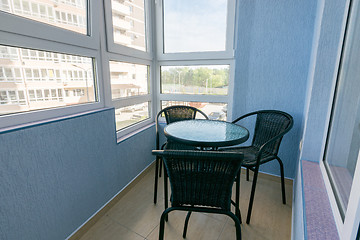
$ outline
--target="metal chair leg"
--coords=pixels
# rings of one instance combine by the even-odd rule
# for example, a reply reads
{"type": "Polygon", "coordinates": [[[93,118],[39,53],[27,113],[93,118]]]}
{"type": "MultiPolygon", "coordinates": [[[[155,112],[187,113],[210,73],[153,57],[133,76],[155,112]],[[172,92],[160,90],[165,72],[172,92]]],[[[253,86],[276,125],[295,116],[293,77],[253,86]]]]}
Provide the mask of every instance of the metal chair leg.
{"type": "Polygon", "coordinates": [[[241,233],[240,220],[231,212],[225,214],[229,216],[234,220],[236,228],[236,238],[237,240],[241,240],[241,233]]]}
{"type": "Polygon", "coordinates": [[[157,197],[158,181],[158,171],[159,159],[160,158],[156,157],[155,175],[154,191],[154,204],[158,203],[157,202],[157,197]]]}
{"type": "MultiPolygon", "coordinates": [[[[164,178],[163,176],[164,182],[164,204],[166,210],[168,207],[168,178],[167,173],[168,172],[164,171],[164,178]]],[[[165,220],[168,221],[168,216],[166,216],[165,220]]]]}
{"type": "Polygon", "coordinates": [[[162,169],[163,162],[162,158],[160,158],[160,162],[159,169],[160,167],[159,172],[159,177],[161,177],[162,169]]]}
{"type": "Polygon", "coordinates": [[[249,168],[246,168],[246,181],[249,181],[249,168]]]}
{"type": "Polygon", "coordinates": [[[286,204],[285,186],[284,175],[284,169],[282,161],[281,162],[280,158],[276,158],[278,161],[280,166],[281,180],[282,197],[283,204],[286,204]]]}
{"type": "Polygon", "coordinates": [[[186,238],[186,236],[189,220],[192,212],[190,211],[189,211],[186,217],[184,227],[183,234],[183,238],[186,238]]]}
{"type": "Polygon", "coordinates": [[[251,194],[248,208],[247,218],[246,223],[249,224],[250,222],[251,215],[253,204],[255,192],[257,180],[258,174],[259,166],[256,166],[254,173],[253,181],[252,186],[251,194]]]}
{"type": "Polygon", "coordinates": [[[239,220],[240,222],[241,223],[242,223],[241,216],[240,207],[239,209],[240,195],[240,181],[241,171],[241,167],[237,175],[236,180],[236,192],[235,209],[235,214],[239,220]]]}

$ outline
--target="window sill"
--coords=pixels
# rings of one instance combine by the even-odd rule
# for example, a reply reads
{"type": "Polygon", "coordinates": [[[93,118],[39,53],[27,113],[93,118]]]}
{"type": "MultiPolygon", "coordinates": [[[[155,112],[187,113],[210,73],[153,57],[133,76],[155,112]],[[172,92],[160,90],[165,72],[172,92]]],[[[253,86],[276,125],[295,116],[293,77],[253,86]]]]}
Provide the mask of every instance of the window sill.
{"type": "Polygon", "coordinates": [[[133,131],[118,138],[117,139],[117,144],[121,144],[120,143],[125,141],[130,138],[156,125],[154,124],[156,123],[152,123],[148,124],[138,129],[133,131]]]}
{"type": "Polygon", "coordinates": [[[301,160],[302,173],[302,177],[304,198],[304,211],[305,219],[304,226],[306,234],[306,239],[339,239],[339,237],[333,213],[331,207],[325,184],[322,175],[319,163],[309,161],[301,160]]]}

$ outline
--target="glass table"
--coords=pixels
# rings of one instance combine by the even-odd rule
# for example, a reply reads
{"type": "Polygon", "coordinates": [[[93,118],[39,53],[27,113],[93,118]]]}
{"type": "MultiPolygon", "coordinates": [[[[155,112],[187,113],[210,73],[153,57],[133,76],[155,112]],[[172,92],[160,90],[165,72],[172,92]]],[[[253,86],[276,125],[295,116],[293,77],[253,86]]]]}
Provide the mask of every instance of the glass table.
{"type": "Polygon", "coordinates": [[[249,137],[249,133],[247,129],[239,125],[223,121],[194,119],[196,120],[187,120],[175,122],[168,125],[164,128],[164,133],[168,140],[177,142],[188,145],[200,147],[209,147],[213,148],[229,146],[240,144],[246,141],[249,137]]]}

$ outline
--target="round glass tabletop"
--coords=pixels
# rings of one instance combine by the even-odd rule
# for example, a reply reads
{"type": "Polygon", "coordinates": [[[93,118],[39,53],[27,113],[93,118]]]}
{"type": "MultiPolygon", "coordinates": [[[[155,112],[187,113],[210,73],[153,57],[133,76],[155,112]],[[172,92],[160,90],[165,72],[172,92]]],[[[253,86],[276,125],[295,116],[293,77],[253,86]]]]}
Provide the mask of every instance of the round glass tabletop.
{"type": "Polygon", "coordinates": [[[170,140],[179,142],[185,144],[194,146],[205,147],[220,147],[236,145],[244,142],[249,138],[249,133],[247,129],[239,125],[227,122],[222,121],[208,120],[204,120],[197,119],[193,120],[187,120],[175,122],[168,125],[164,128],[165,136],[170,140]]]}

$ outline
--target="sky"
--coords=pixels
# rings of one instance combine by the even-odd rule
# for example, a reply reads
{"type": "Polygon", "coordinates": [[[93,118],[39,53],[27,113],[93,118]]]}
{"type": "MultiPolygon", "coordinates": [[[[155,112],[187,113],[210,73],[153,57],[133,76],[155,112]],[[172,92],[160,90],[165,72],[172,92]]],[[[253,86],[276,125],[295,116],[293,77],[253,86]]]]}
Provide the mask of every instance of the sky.
{"type": "Polygon", "coordinates": [[[164,0],[164,26],[165,52],[171,53],[174,52],[188,52],[211,51],[221,51],[225,50],[226,30],[227,0],[184,0],[180,1],[176,0],[164,0]]]}

